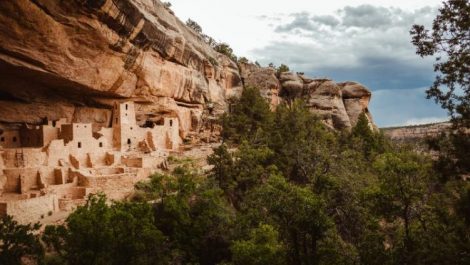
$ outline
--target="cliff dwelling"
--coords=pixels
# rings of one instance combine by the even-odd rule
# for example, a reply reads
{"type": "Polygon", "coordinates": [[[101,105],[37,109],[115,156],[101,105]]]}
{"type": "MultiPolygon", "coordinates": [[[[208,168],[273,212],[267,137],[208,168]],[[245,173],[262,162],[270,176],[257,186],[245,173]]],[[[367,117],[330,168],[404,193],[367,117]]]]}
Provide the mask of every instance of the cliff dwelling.
{"type": "Polygon", "coordinates": [[[60,211],[67,211],[83,203],[88,194],[102,192],[112,199],[123,199],[131,193],[136,182],[145,178],[158,168],[170,152],[177,150],[181,142],[178,118],[164,117],[160,123],[142,127],[137,124],[133,102],[114,103],[112,125],[93,132],[91,123],[70,123],[65,119],[47,122],[39,126],[32,126],[25,124],[17,130],[0,130],[0,215],[13,215],[18,221],[30,221],[60,211]]]}

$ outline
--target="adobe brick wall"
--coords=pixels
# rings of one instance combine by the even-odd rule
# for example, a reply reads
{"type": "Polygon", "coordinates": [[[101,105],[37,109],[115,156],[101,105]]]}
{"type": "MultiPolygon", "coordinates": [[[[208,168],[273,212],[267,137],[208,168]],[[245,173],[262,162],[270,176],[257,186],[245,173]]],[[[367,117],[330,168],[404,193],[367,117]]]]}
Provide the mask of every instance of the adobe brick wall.
{"type": "Polygon", "coordinates": [[[21,200],[4,202],[0,202],[0,214],[3,208],[3,213],[10,215],[15,216],[15,220],[21,223],[29,223],[32,221],[41,219],[42,216],[47,216],[51,212],[53,213],[59,210],[58,199],[56,195],[52,194],[46,194],[46,195],[26,200],[21,200]]]}

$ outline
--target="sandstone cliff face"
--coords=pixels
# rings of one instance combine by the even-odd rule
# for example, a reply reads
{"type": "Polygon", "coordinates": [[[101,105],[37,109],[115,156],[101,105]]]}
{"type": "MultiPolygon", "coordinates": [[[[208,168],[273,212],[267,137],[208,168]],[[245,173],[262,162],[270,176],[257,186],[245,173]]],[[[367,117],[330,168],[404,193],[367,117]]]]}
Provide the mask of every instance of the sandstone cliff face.
{"type": "Polygon", "coordinates": [[[0,122],[7,123],[23,122],[40,123],[43,118],[56,119],[64,117],[77,122],[96,122],[104,125],[109,124],[111,101],[122,98],[131,98],[138,103],[138,114],[142,120],[159,118],[160,114],[170,114],[180,117],[183,133],[191,130],[191,117],[200,117],[206,103],[211,102],[218,113],[226,109],[226,99],[234,91],[240,91],[241,84],[237,65],[224,56],[215,52],[195,33],[189,29],[158,1],[148,0],[81,0],[67,1],[45,0],[19,0],[15,1],[1,1],[0,6],[0,122]]]}
{"type": "Polygon", "coordinates": [[[274,109],[284,98],[301,97],[306,99],[310,108],[321,115],[328,124],[339,129],[352,127],[361,111],[367,111],[370,91],[356,83],[338,84],[330,80],[309,79],[301,75],[286,73],[279,75],[271,68],[263,68],[250,64],[236,64],[227,57],[214,51],[199,35],[187,27],[157,0],[16,0],[12,1],[0,1],[0,129],[22,123],[41,124],[45,118],[52,120],[64,117],[73,122],[94,122],[97,127],[110,125],[112,117],[111,108],[115,100],[133,100],[136,104],[136,111],[139,124],[158,120],[163,116],[175,116],[180,120],[180,135],[184,137],[201,126],[210,105],[211,114],[218,115],[226,111],[229,97],[240,95],[243,85],[257,86],[274,109]]]}
{"type": "Polygon", "coordinates": [[[424,140],[427,138],[431,138],[439,136],[440,134],[451,130],[452,126],[451,122],[441,122],[443,123],[426,124],[422,125],[408,126],[401,127],[383,128],[381,129],[387,137],[388,136],[391,140],[398,142],[411,142],[416,143],[424,140]]]}
{"type": "Polygon", "coordinates": [[[241,78],[245,86],[255,87],[259,88],[261,94],[270,104],[272,109],[275,109],[276,106],[280,104],[282,100],[279,94],[281,89],[281,85],[276,75],[276,70],[269,67],[265,68],[257,66],[253,64],[245,63],[240,63],[239,65],[241,78]]]}

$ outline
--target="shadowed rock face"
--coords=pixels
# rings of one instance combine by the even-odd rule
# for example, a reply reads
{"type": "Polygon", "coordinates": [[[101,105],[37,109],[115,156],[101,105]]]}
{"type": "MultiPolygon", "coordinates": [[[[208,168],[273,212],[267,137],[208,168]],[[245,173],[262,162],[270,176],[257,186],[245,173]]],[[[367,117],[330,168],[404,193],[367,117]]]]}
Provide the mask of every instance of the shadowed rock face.
{"type": "Polygon", "coordinates": [[[92,122],[102,126],[109,126],[112,118],[111,109],[114,101],[132,99],[136,104],[136,112],[139,125],[149,120],[159,120],[163,115],[179,117],[182,137],[200,126],[208,105],[215,116],[227,110],[228,98],[240,95],[243,84],[259,87],[262,94],[274,108],[285,98],[302,97],[308,102],[310,108],[321,115],[328,124],[338,129],[352,127],[361,111],[366,111],[371,92],[362,86],[352,82],[337,84],[330,80],[316,80],[290,73],[277,74],[274,69],[260,67],[250,64],[236,64],[227,57],[214,51],[201,37],[183,24],[158,0],[17,0],[13,1],[0,1],[0,128],[14,126],[21,123],[40,124],[45,118],[52,120],[64,117],[73,122],[92,122]]]}

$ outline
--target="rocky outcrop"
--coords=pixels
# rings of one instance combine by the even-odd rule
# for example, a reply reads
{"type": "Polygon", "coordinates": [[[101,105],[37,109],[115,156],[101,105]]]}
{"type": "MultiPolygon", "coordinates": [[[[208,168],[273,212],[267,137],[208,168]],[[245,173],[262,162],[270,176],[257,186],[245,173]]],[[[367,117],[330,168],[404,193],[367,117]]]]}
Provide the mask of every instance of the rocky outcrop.
{"type": "Polygon", "coordinates": [[[275,109],[277,105],[281,104],[281,99],[279,95],[281,85],[276,75],[276,70],[272,68],[268,67],[264,68],[253,64],[245,63],[240,63],[239,66],[240,70],[240,74],[244,85],[259,88],[261,95],[269,102],[272,109],[275,109]]]}
{"type": "Polygon", "coordinates": [[[280,81],[282,85],[281,95],[287,99],[303,98],[312,112],[317,113],[324,121],[328,125],[333,128],[340,129],[348,129],[355,125],[360,114],[365,112],[370,122],[372,127],[374,127],[371,115],[368,110],[368,106],[371,96],[371,92],[366,88],[360,84],[355,82],[337,83],[329,79],[313,79],[297,74],[286,72],[280,74],[280,81]]]}
{"type": "Polygon", "coordinates": [[[360,84],[355,82],[346,82],[338,84],[341,88],[342,99],[351,124],[352,125],[356,124],[361,113],[365,113],[371,124],[374,128],[376,128],[372,118],[372,116],[368,108],[368,105],[371,99],[372,94],[367,88],[360,84]]]}
{"type": "Polygon", "coordinates": [[[359,84],[350,82],[338,84],[330,80],[311,79],[292,73],[277,74],[274,68],[264,68],[248,63],[236,64],[226,56],[216,52],[195,32],[178,19],[158,0],[17,0],[13,1],[0,1],[0,128],[19,126],[21,123],[42,124],[44,119],[55,120],[65,117],[69,122],[88,122],[96,124],[95,132],[102,126],[109,126],[112,119],[112,108],[114,101],[135,101],[138,124],[158,121],[164,116],[178,117],[181,137],[200,129],[206,122],[227,110],[229,98],[240,95],[243,85],[259,87],[262,94],[274,109],[282,100],[300,97],[306,100],[311,110],[321,115],[327,124],[337,129],[350,128],[362,111],[366,111],[371,92],[359,84]]]}

